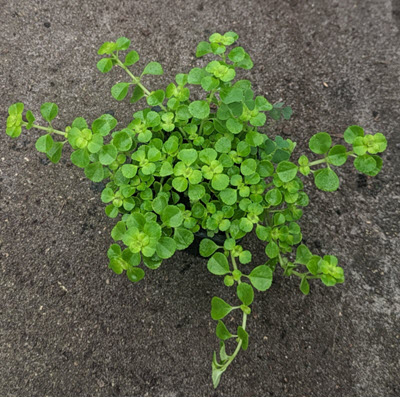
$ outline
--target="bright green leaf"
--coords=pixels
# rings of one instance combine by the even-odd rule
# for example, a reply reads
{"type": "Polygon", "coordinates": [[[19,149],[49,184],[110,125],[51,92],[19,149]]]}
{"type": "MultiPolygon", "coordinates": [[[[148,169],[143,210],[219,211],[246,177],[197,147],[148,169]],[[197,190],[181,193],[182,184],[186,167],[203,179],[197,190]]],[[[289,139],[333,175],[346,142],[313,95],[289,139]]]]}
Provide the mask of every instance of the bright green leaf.
{"type": "Polygon", "coordinates": [[[296,250],[296,257],[295,262],[301,264],[306,265],[312,257],[312,254],[308,248],[303,244],[302,244],[298,246],[296,250]]]}
{"type": "Polygon", "coordinates": [[[180,226],[181,225],[183,221],[183,217],[182,213],[178,207],[173,205],[169,205],[164,208],[164,209],[161,214],[161,219],[167,226],[175,228],[180,226]]]}
{"type": "Polygon", "coordinates": [[[157,62],[151,62],[147,64],[142,74],[143,75],[149,74],[152,75],[162,75],[163,73],[162,65],[157,62]]]}
{"type": "Polygon", "coordinates": [[[225,189],[229,184],[229,178],[227,175],[223,174],[217,174],[213,176],[211,183],[212,188],[216,190],[221,191],[225,189]]]}
{"type": "Polygon", "coordinates": [[[176,250],[176,244],[175,240],[169,237],[162,237],[157,241],[156,252],[157,254],[160,258],[165,259],[172,257],[176,250]]]}
{"type": "Polygon", "coordinates": [[[122,51],[124,51],[128,49],[130,45],[131,41],[128,39],[124,37],[121,37],[116,40],[116,42],[117,50],[122,51]]]}
{"type": "Polygon", "coordinates": [[[123,100],[126,96],[128,92],[129,87],[129,83],[122,82],[114,85],[111,89],[111,93],[114,98],[119,101],[123,100]]]}
{"type": "Polygon", "coordinates": [[[116,133],[115,132],[113,139],[113,144],[117,149],[117,150],[122,152],[127,151],[131,148],[132,144],[132,139],[130,135],[125,131],[120,131],[116,133]]]}
{"type": "Polygon", "coordinates": [[[301,278],[300,288],[301,292],[305,295],[308,295],[309,293],[310,287],[306,277],[305,276],[301,278]]]}
{"type": "Polygon", "coordinates": [[[344,135],[344,140],[349,144],[353,144],[354,140],[358,137],[363,137],[364,135],[364,130],[363,128],[359,126],[353,125],[354,126],[350,126],[345,130],[344,135]]]}
{"type": "Polygon", "coordinates": [[[249,339],[248,334],[242,326],[238,326],[237,333],[239,338],[241,339],[242,343],[242,348],[243,350],[247,350],[248,346],[248,341],[249,339]]]}
{"type": "Polygon", "coordinates": [[[327,159],[329,163],[335,165],[335,166],[339,166],[343,165],[346,161],[347,160],[347,156],[346,152],[347,152],[346,148],[342,145],[334,145],[329,151],[327,159]]]}
{"type": "Polygon", "coordinates": [[[218,338],[222,340],[226,340],[232,337],[232,335],[227,328],[224,323],[220,320],[219,319],[218,324],[216,330],[216,334],[218,338]]]}
{"type": "Polygon", "coordinates": [[[190,200],[194,201],[198,201],[199,200],[205,195],[206,191],[204,186],[202,185],[190,184],[189,187],[188,193],[190,200]]]}
{"type": "Polygon", "coordinates": [[[196,53],[196,57],[201,57],[212,52],[212,50],[209,42],[201,41],[197,46],[196,53]]]}
{"type": "Polygon", "coordinates": [[[223,318],[233,310],[233,308],[227,303],[223,300],[217,297],[213,297],[211,303],[212,307],[211,310],[211,316],[213,320],[219,320],[223,318]]]}
{"type": "Polygon", "coordinates": [[[200,255],[204,257],[208,257],[212,255],[219,247],[216,243],[211,240],[207,238],[205,238],[200,242],[199,251],[200,255]]]}
{"type": "Polygon", "coordinates": [[[42,116],[46,121],[50,122],[57,116],[58,112],[58,107],[56,104],[47,102],[47,103],[42,104],[40,110],[42,116]]]}
{"type": "Polygon", "coordinates": [[[165,96],[165,94],[164,90],[158,90],[156,91],[151,92],[151,94],[146,98],[148,105],[153,106],[157,106],[162,104],[164,100],[165,96]]]}
{"type": "Polygon", "coordinates": [[[79,149],[73,152],[72,153],[70,158],[72,163],[78,167],[83,168],[84,168],[89,165],[90,162],[88,150],[85,148],[81,149],[79,149]]]}
{"type": "Polygon", "coordinates": [[[237,199],[237,190],[229,188],[226,188],[220,192],[220,197],[223,203],[224,203],[231,206],[232,205],[236,203],[237,199]]]}
{"type": "Polygon", "coordinates": [[[228,56],[231,61],[234,62],[238,62],[242,61],[245,57],[245,53],[246,54],[243,48],[241,47],[235,47],[237,48],[232,49],[229,54],[228,56]]]}
{"type": "Polygon", "coordinates": [[[272,259],[273,258],[278,257],[280,251],[278,245],[273,241],[272,241],[266,246],[265,251],[268,257],[272,259]]]}
{"type": "Polygon", "coordinates": [[[132,164],[125,164],[121,167],[121,171],[124,177],[128,178],[132,178],[136,175],[138,167],[132,164]]]}
{"type": "Polygon", "coordinates": [[[255,288],[260,291],[265,291],[270,288],[270,287],[272,283],[272,276],[273,274],[271,268],[265,265],[260,265],[252,270],[248,277],[255,288]]]}
{"type": "Polygon", "coordinates": [[[183,192],[187,189],[188,185],[188,180],[184,177],[177,177],[172,180],[172,185],[176,191],[177,190],[179,192],[183,192]]]}
{"type": "Polygon", "coordinates": [[[177,250],[183,250],[190,246],[193,243],[194,239],[194,234],[190,231],[188,229],[182,228],[175,228],[174,235],[174,239],[176,243],[177,247],[177,250]]]}
{"type": "Polygon", "coordinates": [[[87,178],[94,182],[99,182],[103,180],[104,178],[104,170],[101,163],[99,162],[89,164],[84,171],[87,178]]]}
{"type": "Polygon", "coordinates": [[[53,145],[53,141],[54,142],[52,137],[50,134],[46,134],[38,138],[38,139],[36,142],[35,146],[38,151],[43,153],[47,153],[53,145]]]}
{"type": "Polygon", "coordinates": [[[105,73],[106,73],[112,69],[113,65],[112,60],[109,58],[103,58],[97,62],[97,67],[100,72],[105,73]]]}
{"type": "Polygon", "coordinates": [[[46,154],[52,163],[58,163],[61,157],[62,152],[63,144],[62,142],[53,142],[53,144],[51,148],[46,152],[46,154]]]}
{"type": "Polygon", "coordinates": [[[324,169],[317,170],[314,174],[314,181],[316,186],[320,189],[327,192],[332,192],[337,190],[339,186],[339,179],[336,173],[332,170],[328,168],[324,168],[324,169]]]}
{"type": "Polygon", "coordinates": [[[140,280],[144,278],[145,274],[144,270],[140,268],[134,267],[129,267],[127,271],[127,276],[130,281],[135,283],[140,281],[140,280]]]}
{"type": "Polygon", "coordinates": [[[92,123],[92,130],[94,134],[99,134],[103,136],[104,136],[108,135],[111,130],[117,125],[117,120],[112,116],[108,114],[104,114],[101,116],[92,123]]]}
{"type": "Polygon", "coordinates": [[[109,165],[114,162],[115,159],[117,158],[118,152],[115,146],[111,144],[108,144],[103,146],[99,152],[99,160],[101,164],[105,165],[109,165]]]}
{"type": "MultiPolygon", "coordinates": [[[[226,257],[223,253],[217,252],[213,254],[213,255],[208,261],[207,266],[208,270],[213,274],[218,275],[224,275],[230,272],[228,261],[226,257]]],[[[204,239],[203,238],[202,242],[206,240],[204,239]]]]}
{"type": "Polygon", "coordinates": [[[241,172],[244,176],[248,176],[253,174],[255,173],[257,168],[257,164],[256,160],[250,158],[243,161],[240,168],[241,172]]]}
{"type": "Polygon", "coordinates": [[[359,156],[354,160],[354,165],[356,169],[362,173],[368,174],[376,168],[376,162],[373,156],[366,154],[365,155],[359,156]]]}
{"type": "Polygon", "coordinates": [[[124,65],[126,66],[130,66],[134,64],[139,61],[139,55],[135,50],[131,50],[125,57],[125,60],[124,65]]]}
{"type": "Polygon", "coordinates": [[[178,159],[182,160],[186,165],[190,165],[196,161],[197,159],[197,151],[194,149],[182,149],[179,153],[178,155],[178,159]]]}
{"type": "Polygon", "coordinates": [[[331,146],[332,142],[332,140],[329,134],[325,132],[321,132],[312,136],[309,142],[309,146],[312,152],[316,153],[317,154],[324,154],[328,151],[331,146]]]}
{"type": "Polygon", "coordinates": [[[292,180],[296,177],[298,169],[298,168],[294,163],[286,161],[284,161],[279,163],[276,169],[277,174],[280,179],[284,182],[288,182],[292,180]]]}
{"type": "Polygon", "coordinates": [[[239,255],[239,260],[241,264],[246,264],[250,263],[252,259],[252,255],[250,251],[246,250],[243,250],[239,255]]]}
{"type": "Polygon", "coordinates": [[[234,118],[230,117],[226,122],[226,127],[231,133],[235,134],[239,134],[243,129],[243,125],[241,122],[234,118]]]}
{"type": "Polygon", "coordinates": [[[244,283],[243,282],[237,285],[237,295],[240,300],[243,304],[247,306],[251,305],[254,299],[254,293],[253,289],[250,284],[244,283]]]}
{"type": "Polygon", "coordinates": [[[139,101],[143,96],[144,98],[144,92],[142,88],[140,86],[136,85],[133,91],[130,101],[130,103],[135,103],[139,101]]]}
{"type": "MultiPolygon", "coordinates": [[[[123,237],[126,232],[126,227],[124,222],[123,221],[119,221],[114,227],[111,232],[111,236],[114,240],[115,241],[122,240],[123,237]]],[[[103,190],[102,197],[102,201],[104,202],[103,198],[103,194],[104,192],[103,190]]]]}
{"type": "Polygon", "coordinates": [[[205,101],[193,101],[189,106],[189,111],[193,117],[200,119],[203,119],[209,116],[210,110],[208,103],[205,101]]]}

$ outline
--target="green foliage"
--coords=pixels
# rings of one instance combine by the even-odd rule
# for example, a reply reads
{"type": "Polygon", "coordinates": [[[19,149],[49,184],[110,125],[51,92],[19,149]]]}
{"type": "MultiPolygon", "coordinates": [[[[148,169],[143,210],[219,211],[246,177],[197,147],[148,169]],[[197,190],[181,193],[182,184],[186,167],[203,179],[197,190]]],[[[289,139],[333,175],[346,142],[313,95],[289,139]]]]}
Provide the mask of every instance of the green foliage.
{"type": "Polygon", "coordinates": [[[207,266],[208,270],[212,273],[216,275],[224,275],[230,272],[228,261],[224,254],[220,253],[221,252],[217,252],[213,254],[213,255],[209,260],[207,266]]]}
{"type": "Polygon", "coordinates": [[[261,291],[265,291],[270,288],[270,287],[272,283],[272,277],[273,273],[271,269],[266,265],[261,265],[259,266],[254,268],[248,276],[249,279],[251,283],[257,290],[261,291]]]}
{"type": "Polygon", "coordinates": [[[332,142],[332,140],[329,134],[324,132],[323,132],[315,134],[311,139],[310,138],[309,145],[311,151],[317,154],[323,154],[327,152],[331,146],[332,142]]]}
{"type": "Polygon", "coordinates": [[[157,62],[151,62],[147,64],[142,73],[142,75],[150,74],[151,75],[162,75],[163,73],[162,65],[157,62]]]}
{"type": "Polygon", "coordinates": [[[233,306],[216,296],[211,299],[211,317],[217,321],[216,334],[220,341],[219,360],[215,352],[212,363],[212,380],[216,388],[223,373],[241,349],[247,350],[249,339],[246,323],[256,293],[268,290],[279,265],[285,276],[299,278],[299,289],[305,295],[309,294],[311,280],[318,279],[328,287],[344,282],[344,273],[335,256],[315,256],[303,243],[299,221],[309,201],[301,178],[313,176],[316,187],[327,192],[337,191],[340,179],[334,170],[352,157],[356,170],[373,177],[382,169],[382,159],[378,154],[386,150],[387,140],[381,133],[366,134],[361,127],[352,125],[344,133],[345,145],[334,143],[327,132],[319,132],[309,139],[310,154],[298,156],[296,164],[291,158],[297,144],[291,140],[264,134],[261,126],[292,117],[292,109],[281,102],[272,103],[262,96],[255,96],[250,80],[235,80],[238,69],[251,69],[254,63],[243,47],[235,45],[239,36],[233,32],[213,34],[197,46],[196,57],[211,57],[206,66],[192,68],[187,74],[179,73],[165,89],[148,90],[141,82],[147,75],[163,75],[162,66],[157,62],[149,62],[140,73],[132,72],[128,67],[138,68],[139,53],[129,49],[131,41],[124,37],[102,44],[97,54],[105,56],[96,64],[99,72],[106,73],[117,67],[126,71],[129,80],[112,85],[111,94],[118,102],[128,98],[131,104],[144,99],[145,108],[136,111],[129,125],[116,131],[117,120],[109,114],[102,115],[90,125],[80,116],[63,130],[56,130],[51,124],[58,114],[58,106],[52,103],[44,103],[39,110],[48,127],[34,124],[36,119],[30,109],[24,114],[24,103],[14,103],[8,110],[6,134],[14,138],[20,135],[23,127],[45,132],[36,141],[35,148],[56,163],[61,159],[63,146],[68,143],[72,149],[70,159],[93,182],[106,181],[101,197],[107,215],[117,221],[110,234],[114,242],[108,250],[109,268],[117,274],[125,274],[130,282],[139,282],[145,275],[144,268],[154,270],[180,250],[184,250],[201,237],[199,248],[200,256],[208,257],[207,268],[211,274],[221,276],[225,286],[237,289],[233,306]],[[252,268],[252,253],[241,245],[241,239],[253,230],[264,245],[266,257],[264,264],[252,268]],[[201,86],[205,93],[203,97],[191,99],[191,85],[201,86]],[[226,353],[225,341],[235,338],[238,348],[230,355],[226,353]],[[242,317],[242,323],[235,329],[221,320],[227,316],[226,322],[236,321],[237,315],[242,317]]]}
{"type": "Polygon", "coordinates": [[[253,289],[250,284],[244,283],[242,283],[237,286],[237,295],[241,302],[246,306],[248,306],[252,304],[254,297],[254,293],[253,289]]]}
{"type": "Polygon", "coordinates": [[[58,107],[56,104],[52,103],[45,103],[41,105],[40,111],[42,116],[45,121],[50,122],[57,116],[58,112],[58,107]]]}
{"type": "Polygon", "coordinates": [[[226,340],[232,337],[232,335],[227,328],[223,322],[224,321],[219,320],[218,323],[216,330],[216,334],[218,338],[222,340],[226,340]]]}
{"type": "Polygon", "coordinates": [[[195,101],[189,104],[189,111],[191,115],[195,118],[202,119],[206,118],[209,116],[210,110],[208,103],[205,101],[195,101]]]}
{"type": "Polygon", "coordinates": [[[337,175],[334,171],[329,168],[328,168],[318,170],[314,173],[314,177],[315,185],[320,189],[324,191],[331,192],[335,191],[338,189],[339,185],[339,179],[337,175]]]}
{"type": "Polygon", "coordinates": [[[208,257],[212,255],[218,248],[218,246],[215,242],[211,240],[206,238],[207,239],[204,239],[200,242],[199,251],[202,257],[208,257]]]}
{"type": "Polygon", "coordinates": [[[121,82],[114,85],[111,89],[111,93],[114,98],[119,101],[121,101],[127,96],[129,87],[129,83],[125,83],[121,82]]]}

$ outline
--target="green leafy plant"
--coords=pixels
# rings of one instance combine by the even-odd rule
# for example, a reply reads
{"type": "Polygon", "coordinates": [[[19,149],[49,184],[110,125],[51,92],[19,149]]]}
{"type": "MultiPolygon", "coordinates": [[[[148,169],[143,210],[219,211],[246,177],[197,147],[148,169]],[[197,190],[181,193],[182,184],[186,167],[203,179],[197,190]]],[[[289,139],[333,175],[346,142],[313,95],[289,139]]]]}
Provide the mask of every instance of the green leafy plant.
{"type": "Polygon", "coordinates": [[[65,143],[72,147],[71,162],[82,169],[87,177],[94,182],[109,181],[101,195],[107,216],[119,219],[110,234],[114,242],[108,250],[109,266],[116,274],[126,273],[129,280],[136,283],[145,276],[144,267],[155,269],[178,250],[184,250],[192,244],[195,236],[206,236],[199,245],[200,255],[208,257],[207,268],[211,273],[223,277],[224,285],[236,288],[237,300],[230,304],[218,296],[211,299],[211,318],[217,322],[216,334],[220,341],[219,358],[215,351],[212,362],[212,380],[216,388],[223,373],[240,351],[248,349],[249,339],[247,321],[255,295],[269,289],[278,266],[282,268],[284,275],[298,278],[301,292],[307,295],[310,289],[309,281],[318,279],[328,287],[344,282],[344,274],[335,255],[315,255],[302,242],[302,233],[298,222],[310,200],[303,189],[302,176],[312,176],[317,187],[331,193],[339,188],[339,179],[333,168],[341,166],[350,158],[357,170],[369,176],[375,176],[382,168],[382,160],[377,154],[383,152],[387,144],[382,133],[368,134],[359,126],[350,126],[344,133],[344,140],[350,147],[333,143],[329,133],[320,132],[311,137],[309,146],[316,159],[301,154],[295,162],[290,160],[296,145],[294,141],[258,131],[267,122],[290,118],[292,110],[281,102],[272,104],[264,96],[255,96],[250,80],[234,80],[240,69],[249,70],[254,65],[248,53],[240,45],[228,50],[239,38],[235,32],[215,33],[197,46],[196,57],[217,56],[204,67],[191,69],[188,74],[179,73],[167,88],[150,91],[142,84],[147,75],[163,75],[162,66],[156,62],[149,62],[140,74],[135,74],[128,68],[139,62],[139,54],[134,50],[122,55],[130,47],[130,40],[122,37],[115,42],[105,42],[97,53],[104,56],[97,64],[99,71],[106,74],[114,68],[123,68],[129,80],[113,85],[111,95],[120,102],[129,96],[131,104],[144,98],[149,107],[134,113],[132,123],[115,131],[118,121],[109,114],[102,115],[90,125],[80,116],[63,130],[56,130],[52,125],[59,108],[53,103],[44,103],[39,110],[48,126],[39,125],[31,111],[24,112],[24,105],[18,102],[9,108],[6,133],[12,137],[19,137],[23,128],[44,130],[45,134],[36,140],[36,148],[55,163],[59,162],[65,143]],[[240,244],[242,238],[254,230],[258,238],[265,243],[266,263],[253,267],[249,273],[243,272],[243,265],[252,263],[252,254],[240,244]],[[191,100],[190,86],[201,86],[205,93],[204,99],[191,100]],[[223,319],[230,313],[243,318],[237,327],[224,323],[223,319]],[[237,342],[232,354],[227,353],[226,346],[237,342]]]}

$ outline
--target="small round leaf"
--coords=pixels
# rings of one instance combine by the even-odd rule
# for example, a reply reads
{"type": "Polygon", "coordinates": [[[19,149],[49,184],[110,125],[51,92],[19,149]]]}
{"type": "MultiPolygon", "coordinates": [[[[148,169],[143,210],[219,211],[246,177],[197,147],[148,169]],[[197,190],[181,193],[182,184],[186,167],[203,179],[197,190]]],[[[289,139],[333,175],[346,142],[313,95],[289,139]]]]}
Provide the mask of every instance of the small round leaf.
{"type": "Polygon", "coordinates": [[[223,253],[217,252],[213,254],[213,255],[208,261],[207,267],[210,272],[216,275],[224,275],[230,272],[228,261],[226,257],[223,253]]]}
{"type": "Polygon", "coordinates": [[[210,110],[209,106],[207,102],[202,100],[200,101],[196,101],[192,102],[189,106],[189,111],[192,116],[199,119],[203,119],[209,116],[210,110]]]}
{"type": "Polygon", "coordinates": [[[329,134],[325,132],[321,132],[316,134],[312,136],[309,142],[309,146],[312,152],[316,153],[317,154],[323,154],[327,152],[331,146],[332,142],[332,140],[329,134]]]}
{"type": "Polygon", "coordinates": [[[327,192],[332,192],[337,190],[339,186],[339,179],[336,173],[332,170],[328,168],[324,168],[326,169],[317,170],[314,174],[314,181],[316,186],[320,189],[327,192]]]}

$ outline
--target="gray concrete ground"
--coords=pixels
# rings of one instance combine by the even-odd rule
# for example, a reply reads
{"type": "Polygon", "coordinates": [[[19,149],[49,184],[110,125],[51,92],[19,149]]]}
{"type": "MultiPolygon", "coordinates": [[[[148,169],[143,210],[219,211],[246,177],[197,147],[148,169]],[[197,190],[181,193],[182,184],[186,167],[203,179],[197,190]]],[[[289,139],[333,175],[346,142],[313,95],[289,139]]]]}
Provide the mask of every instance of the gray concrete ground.
{"type": "MultiPolygon", "coordinates": [[[[157,1],[56,1],[0,0],[0,55],[0,116],[3,132],[0,136],[1,167],[0,236],[1,271],[0,290],[0,395],[191,395],[220,396],[319,395],[400,395],[400,326],[399,157],[400,85],[399,80],[400,0],[379,0],[157,1]],[[109,96],[110,86],[124,75],[114,71],[104,77],[96,70],[97,48],[103,42],[123,35],[132,39],[144,62],[158,59],[166,70],[165,76],[149,79],[149,86],[161,89],[177,74],[199,64],[194,55],[197,42],[208,37],[211,32],[238,31],[241,43],[254,58],[255,68],[240,75],[253,81],[258,94],[264,94],[272,101],[283,99],[294,108],[293,120],[276,126],[270,134],[281,134],[298,142],[299,153],[307,148],[308,137],[321,130],[340,135],[349,124],[361,124],[369,131],[386,133],[389,143],[382,173],[373,179],[360,176],[350,164],[340,169],[341,189],[333,195],[319,192],[306,182],[312,201],[301,223],[308,244],[318,253],[336,253],[347,274],[346,284],[328,289],[315,282],[308,297],[302,296],[293,280],[277,275],[270,291],[257,295],[249,326],[251,340],[249,350],[241,354],[223,377],[219,390],[213,391],[210,378],[210,360],[217,343],[209,313],[211,297],[219,292],[229,300],[230,290],[223,287],[221,278],[208,274],[205,261],[180,252],[136,286],[107,269],[106,251],[111,241],[109,234],[113,222],[106,217],[97,187],[83,177],[83,172],[72,165],[67,152],[59,165],[47,164],[34,147],[36,132],[30,131],[13,142],[4,133],[8,105],[19,100],[37,113],[42,102],[51,101],[59,104],[60,116],[55,125],[63,127],[79,115],[91,120],[111,109],[121,124],[129,121],[135,108],[126,101],[119,104],[109,96]]],[[[253,235],[244,244],[254,252],[254,265],[263,260],[262,247],[253,235]]]]}

